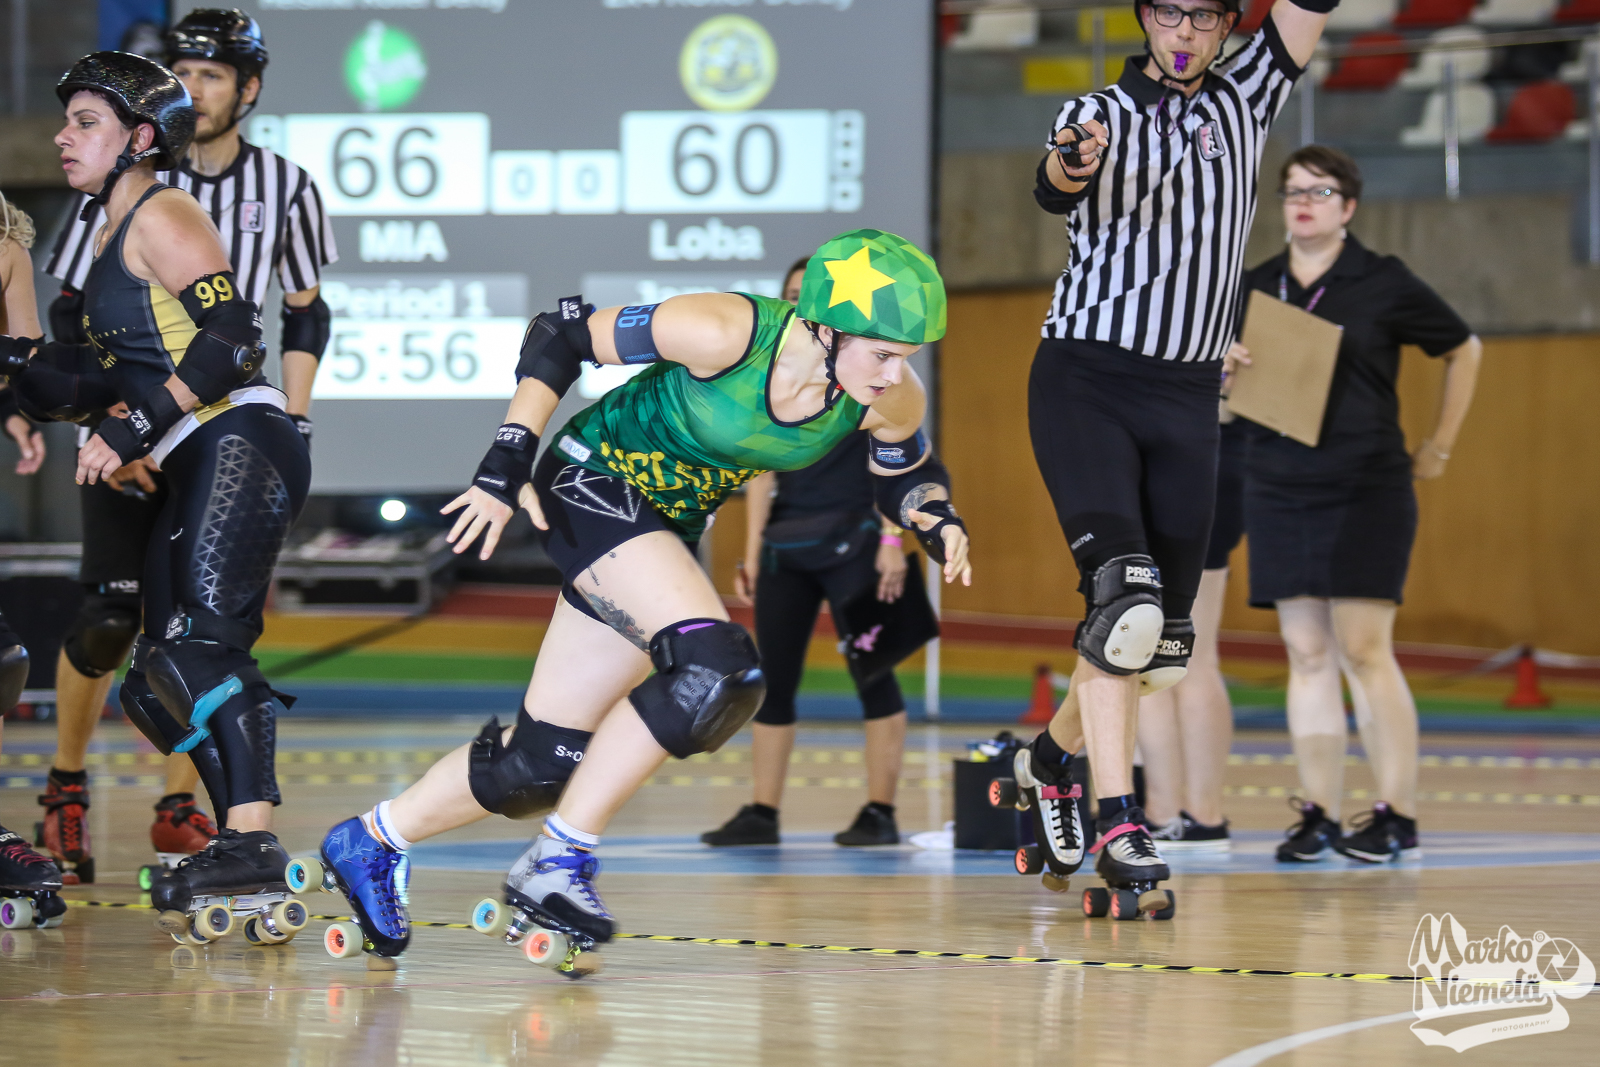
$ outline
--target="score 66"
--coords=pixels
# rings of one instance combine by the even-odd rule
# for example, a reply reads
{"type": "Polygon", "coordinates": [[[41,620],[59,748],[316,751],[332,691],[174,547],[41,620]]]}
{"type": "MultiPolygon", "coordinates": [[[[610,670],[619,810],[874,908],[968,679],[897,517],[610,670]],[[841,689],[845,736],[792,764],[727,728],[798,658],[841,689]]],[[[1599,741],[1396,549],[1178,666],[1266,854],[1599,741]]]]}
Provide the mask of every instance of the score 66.
{"type": "Polygon", "coordinates": [[[286,118],[286,152],[310,172],[318,184],[331,215],[483,214],[487,206],[486,180],[490,122],[485,114],[352,115],[291,115],[286,118]]]}

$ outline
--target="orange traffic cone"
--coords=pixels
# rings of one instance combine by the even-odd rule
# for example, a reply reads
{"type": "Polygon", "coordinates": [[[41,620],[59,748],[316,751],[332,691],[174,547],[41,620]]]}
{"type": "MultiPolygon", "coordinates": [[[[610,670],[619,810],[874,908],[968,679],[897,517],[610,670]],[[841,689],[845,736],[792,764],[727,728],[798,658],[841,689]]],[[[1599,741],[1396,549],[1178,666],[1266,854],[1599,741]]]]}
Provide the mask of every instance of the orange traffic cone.
{"type": "Polygon", "coordinates": [[[1036,669],[1034,683],[1029,707],[1020,720],[1020,724],[1047,725],[1052,719],[1055,712],[1055,700],[1050,665],[1041,663],[1036,669]]]}
{"type": "Polygon", "coordinates": [[[1541,691],[1539,682],[1538,667],[1531,646],[1524,646],[1517,659],[1515,688],[1513,692],[1504,702],[1505,708],[1516,709],[1544,708],[1552,706],[1553,699],[1541,691]]]}

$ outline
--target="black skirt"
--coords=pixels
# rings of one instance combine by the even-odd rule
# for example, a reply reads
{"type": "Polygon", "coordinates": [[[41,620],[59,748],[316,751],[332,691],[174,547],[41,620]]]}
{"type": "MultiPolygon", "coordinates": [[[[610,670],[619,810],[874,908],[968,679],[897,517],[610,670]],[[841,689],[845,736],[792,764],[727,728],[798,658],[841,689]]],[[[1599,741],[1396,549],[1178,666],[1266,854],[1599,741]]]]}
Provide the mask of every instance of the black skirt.
{"type": "Polygon", "coordinates": [[[1401,602],[1418,520],[1417,502],[1410,479],[1299,481],[1288,483],[1257,477],[1253,471],[1246,488],[1246,527],[1249,544],[1250,604],[1268,609],[1280,600],[1298,597],[1382,599],[1401,602]]]}

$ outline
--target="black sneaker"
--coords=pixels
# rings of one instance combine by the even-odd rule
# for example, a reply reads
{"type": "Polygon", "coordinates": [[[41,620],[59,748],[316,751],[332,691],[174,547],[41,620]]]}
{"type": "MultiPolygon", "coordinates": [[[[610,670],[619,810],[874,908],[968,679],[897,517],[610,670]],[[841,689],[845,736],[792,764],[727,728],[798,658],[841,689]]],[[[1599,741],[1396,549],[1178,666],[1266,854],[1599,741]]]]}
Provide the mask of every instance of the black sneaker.
{"type": "Polygon", "coordinates": [[[1180,811],[1179,815],[1163,826],[1150,825],[1150,834],[1162,851],[1229,851],[1231,847],[1229,825],[1226,820],[1216,825],[1207,825],[1197,822],[1187,811],[1180,811]]]}
{"type": "Polygon", "coordinates": [[[702,843],[715,847],[769,845],[779,845],[779,825],[776,811],[765,806],[752,804],[742,807],[736,815],[720,828],[701,834],[702,843]]]}
{"type": "Polygon", "coordinates": [[[1340,854],[1363,862],[1374,863],[1415,858],[1421,854],[1418,842],[1416,821],[1394,812],[1385,802],[1380,801],[1369,811],[1357,815],[1351,820],[1352,834],[1336,838],[1333,846],[1340,854]]]}
{"type": "Polygon", "coordinates": [[[892,808],[878,803],[868,803],[860,811],[850,828],[835,835],[834,840],[839,846],[854,847],[897,845],[900,839],[892,808]]]}
{"type": "Polygon", "coordinates": [[[1299,799],[1291,799],[1290,806],[1301,813],[1301,820],[1288,828],[1286,840],[1279,845],[1276,851],[1276,857],[1279,862],[1312,862],[1321,858],[1340,839],[1341,833],[1339,825],[1328,818],[1324,809],[1319,805],[1299,799]]]}

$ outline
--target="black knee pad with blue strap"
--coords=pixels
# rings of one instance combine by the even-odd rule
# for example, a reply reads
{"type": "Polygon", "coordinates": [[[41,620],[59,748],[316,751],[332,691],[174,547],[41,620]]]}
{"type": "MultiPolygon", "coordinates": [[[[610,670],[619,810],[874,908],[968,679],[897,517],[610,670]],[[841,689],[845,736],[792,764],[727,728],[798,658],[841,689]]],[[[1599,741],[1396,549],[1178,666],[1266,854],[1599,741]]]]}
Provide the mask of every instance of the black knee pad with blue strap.
{"type": "Polygon", "coordinates": [[[488,811],[515,819],[533,818],[554,809],[565,786],[582,759],[592,733],[538,721],[519,710],[509,746],[502,742],[502,728],[497,716],[490,719],[473,743],[469,752],[469,785],[476,803],[488,811]]]}
{"type": "Polygon", "coordinates": [[[631,692],[629,700],[657,742],[680,760],[698,752],[715,751],[745,725],[761,706],[767,686],[755,645],[744,627],[725,620],[699,618],[680,621],[660,630],[650,641],[650,655],[657,672],[631,692]]]}

